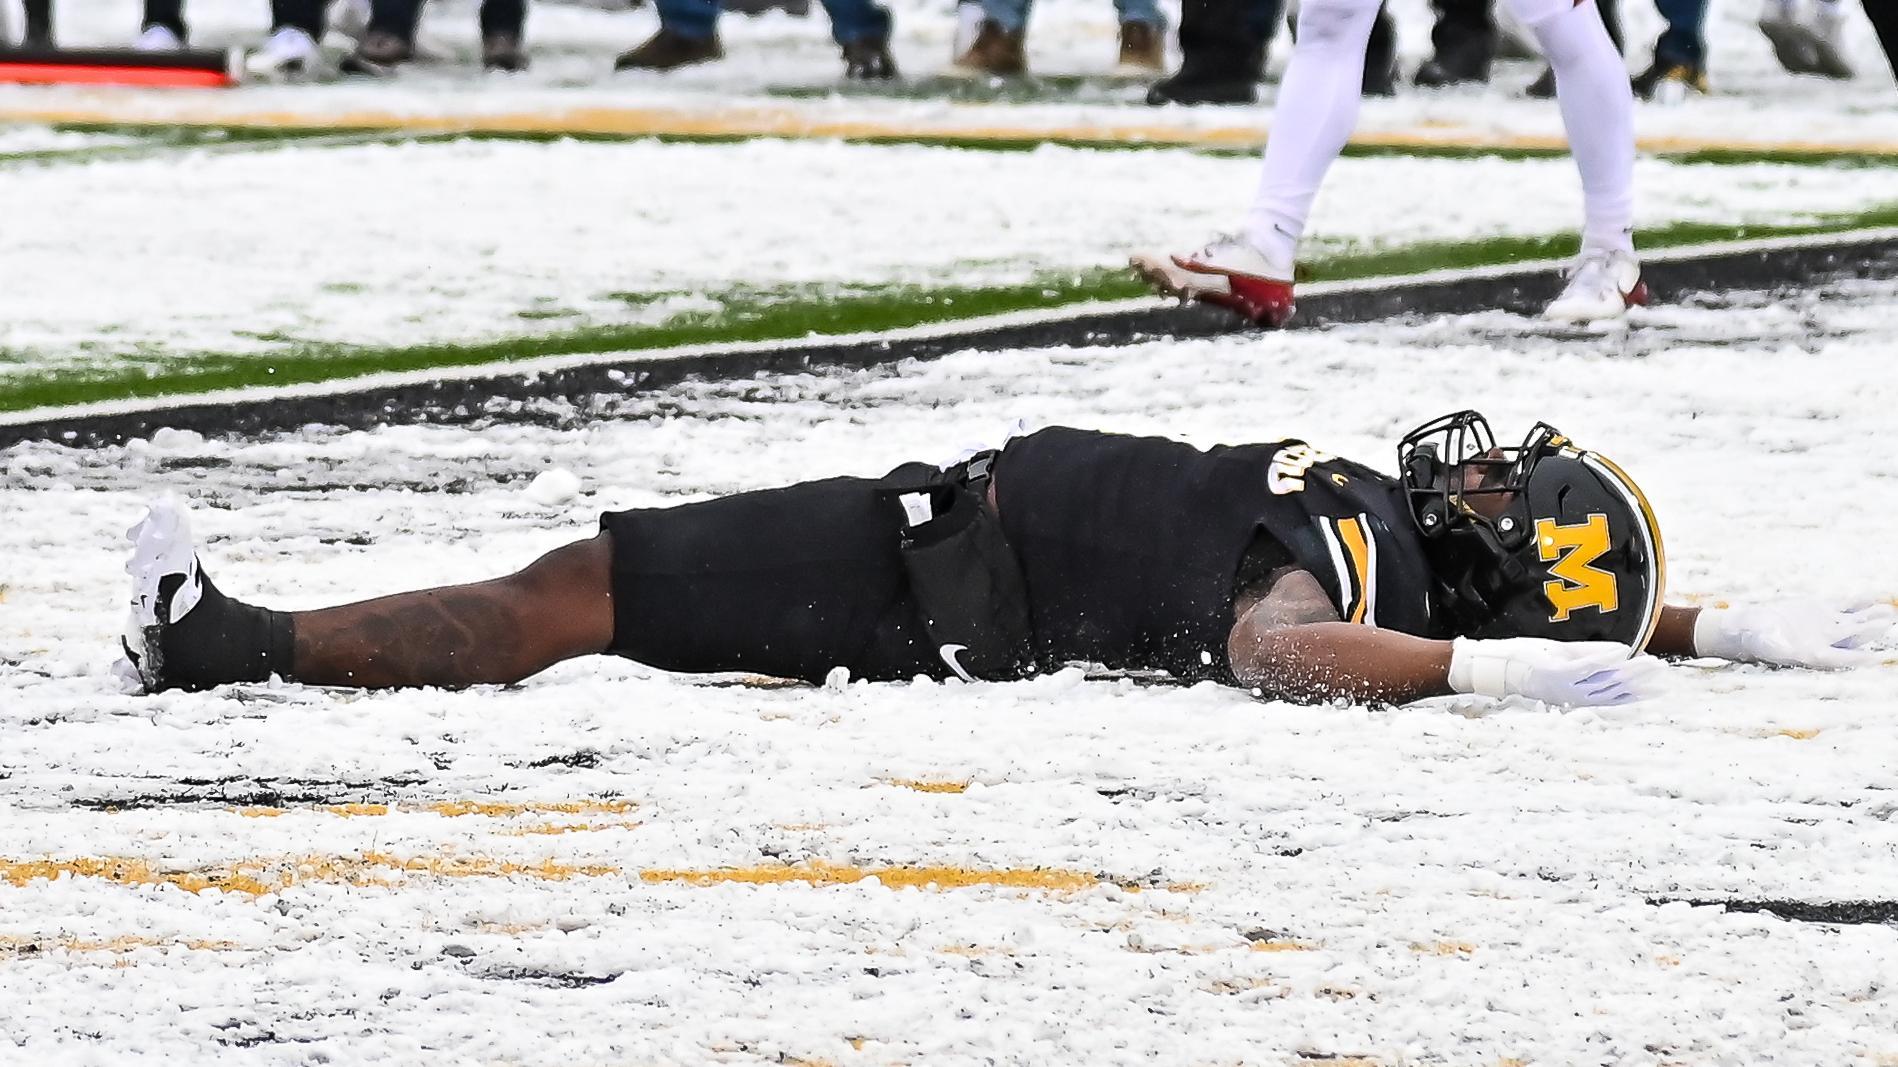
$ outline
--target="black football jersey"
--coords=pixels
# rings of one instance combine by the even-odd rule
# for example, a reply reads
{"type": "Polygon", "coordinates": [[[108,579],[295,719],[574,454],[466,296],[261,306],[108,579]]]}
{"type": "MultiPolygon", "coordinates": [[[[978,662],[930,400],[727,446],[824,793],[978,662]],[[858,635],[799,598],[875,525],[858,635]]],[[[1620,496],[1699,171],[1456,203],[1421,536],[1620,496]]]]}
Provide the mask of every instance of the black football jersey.
{"type": "Polygon", "coordinates": [[[1262,531],[1327,588],[1342,620],[1432,637],[1431,572],[1395,479],[1295,441],[1203,449],[1166,439],[1055,427],[1009,442],[995,466],[996,499],[1004,529],[1020,560],[1029,595],[1038,659],[1045,663],[1088,660],[1112,667],[1164,669],[1182,677],[1231,680],[1226,651],[1241,560],[1262,531]]]}

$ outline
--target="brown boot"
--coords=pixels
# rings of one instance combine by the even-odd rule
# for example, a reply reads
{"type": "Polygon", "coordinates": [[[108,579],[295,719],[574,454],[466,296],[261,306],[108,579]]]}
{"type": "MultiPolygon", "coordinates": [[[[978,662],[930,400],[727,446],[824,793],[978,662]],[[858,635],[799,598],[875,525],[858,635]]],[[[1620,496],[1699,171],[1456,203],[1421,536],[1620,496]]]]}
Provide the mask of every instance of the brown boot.
{"type": "Polygon", "coordinates": [[[1160,27],[1149,23],[1129,21],[1120,24],[1118,60],[1113,74],[1123,77],[1147,77],[1164,73],[1165,45],[1160,27]]]}
{"type": "Polygon", "coordinates": [[[976,36],[966,51],[956,57],[947,73],[953,76],[984,78],[989,77],[1018,77],[1026,74],[1024,32],[1019,30],[1011,33],[993,20],[983,19],[976,36]]]}
{"type": "Polygon", "coordinates": [[[339,70],[342,74],[375,77],[388,76],[398,66],[413,59],[413,43],[396,34],[381,29],[368,32],[354,52],[339,61],[339,70]]]}
{"type": "Polygon", "coordinates": [[[697,38],[687,37],[663,27],[638,47],[620,55],[615,62],[615,70],[642,70],[665,71],[688,65],[720,59],[724,56],[718,37],[697,38]]]}

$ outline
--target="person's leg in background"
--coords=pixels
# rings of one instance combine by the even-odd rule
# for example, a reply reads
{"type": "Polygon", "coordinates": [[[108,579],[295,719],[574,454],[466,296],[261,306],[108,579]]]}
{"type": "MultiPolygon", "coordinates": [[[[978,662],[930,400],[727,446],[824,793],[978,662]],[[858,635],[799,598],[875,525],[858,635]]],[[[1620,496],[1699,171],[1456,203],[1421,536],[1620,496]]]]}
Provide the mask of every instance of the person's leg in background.
{"type": "Polygon", "coordinates": [[[480,8],[479,19],[484,69],[512,72],[525,70],[529,63],[524,43],[524,27],[526,15],[526,0],[484,0],[480,8]]]}
{"type": "Polygon", "coordinates": [[[1703,30],[1708,0],[1656,0],[1656,7],[1666,22],[1666,28],[1657,40],[1650,66],[1632,80],[1635,92],[1647,99],[1676,100],[1687,92],[1705,93],[1708,88],[1703,30]]]}
{"type": "Polygon", "coordinates": [[[1148,77],[1164,73],[1166,19],[1155,0],[1113,0],[1119,23],[1117,60],[1113,72],[1118,77],[1148,77]]]}
{"type": "Polygon", "coordinates": [[[53,14],[53,0],[23,0],[23,20],[21,46],[29,48],[50,48],[55,46],[55,38],[53,14]]]}
{"type": "Polygon", "coordinates": [[[1149,105],[1254,103],[1270,43],[1283,15],[1283,0],[1183,0],[1178,38],[1182,54],[1182,65],[1173,75],[1154,84],[1146,95],[1149,105]]]}
{"type": "MultiPolygon", "coordinates": [[[[1787,71],[1843,79],[1852,78],[1854,73],[1841,44],[1840,33],[1845,11],[1842,0],[1813,0],[1804,12],[1798,0],[1765,0],[1758,27],[1773,46],[1776,57],[1787,71]]],[[[1876,10],[1891,11],[1890,2],[1876,4],[1868,2],[1865,9],[1877,19],[1876,10]]]]}
{"type": "Polygon", "coordinates": [[[324,34],[328,0],[271,0],[271,31],[264,44],[245,58],[245,69],[253,77],[263,80],[299,80],[314,72],[320,58],[319,44],[324,34]]]}
{"type": "Polygon", "coordinates": [[[175,51],[183,48],[188,39],[188,28],[183,17],[183,0],[145,0],[141,22],[141,31],[133,46],[137,49],[156,52],[175,51]]]}
{"type": "Polygon", "coordinates": [[[340,64],[343,74],[383,76],[413,58],[415,39],[424,0],[371,0],[369,20],[356,49],[340,64]]]}
{"type": "Polygon", "coordinates": [[[958,18],[967,18],[973,9],[979,12],[971,35],[958,34],[952,63],[945,73],[953,77],[984,78],[996,77],[1011,78],[1026,74],[1025,47],[1025,30],[1031,7],[1030,0],[965,0],[957,8],[958,18]]]}
{"type": "Polygon", "coordinates": [[[722,58],[724,54],[716,31],[720,12],[717,0],[654,0],[660,21],[660,29],[641,45],[620,55],[615,62],[616,70],[640,70],[661,71],[722,58]]]}
{"type": "Polygon", "coordinates": [[[1432,0],[1437,16],[1431,32],[1433,56],[1418,69],[1414,78],[1415,84],[1426,87],[1435,87],[1466,82],[1488,83],[1497,43],[1497,29],[1492,12],[1492,0],[1432,0]]]}
{"type": "Polygon", "coordinates": [[[845,64],[845,77],[852,80],[888,80],[896,77],[897,71],[889,46],[893,23],[889,10],[872,0],[822,0],[831,23],[833,40],[839,45],[845,64]]]}

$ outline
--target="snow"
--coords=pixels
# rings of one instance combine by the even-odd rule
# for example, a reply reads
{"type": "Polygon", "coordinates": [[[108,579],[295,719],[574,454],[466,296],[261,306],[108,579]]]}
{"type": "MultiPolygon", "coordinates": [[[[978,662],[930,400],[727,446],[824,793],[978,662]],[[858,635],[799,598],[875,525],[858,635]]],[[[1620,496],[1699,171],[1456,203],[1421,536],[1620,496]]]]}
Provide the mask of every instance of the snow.
{"type": "Polygon", "coordinates": [[[1108,349],[973,352],[876,371],[793,375],[622,398],[604,418],[573,425],[306,431],[254,442],[172,433],[98,452],[27,444],[0,459],[0,1043],[35,1064],[168,1058],[205,1063],[494,1062],[1284,1062],[1332,1056],[1395,1063],[1879,1063],[1898,1055],[1897,929],[1801,923],[1650,900],[1685,898],[1887,899],[1897,874],[1898,664],[1834,674],[1694,664],[1672,667],[1663,698],[1617,711],[1569,712],[1448,700],[1392,711],[1263,703],[1215,686],[1155,687],[1058,674],[1027,683],[748,687],[666,676],[615,660],[575,661],[511,689],[359,695],[272,685],[143,698],[118,694],[104,674],[123,607],[122,536],[147,498],[171,490],[191,500],[207,568],[226,590],[288,608],[490,575],[589,531],[595,514],[939,457],[1020,417],[1226,442],[1294,434],[1383,466],[1400,432],[1436,412],[1476,403],[1507,433],[1541,416],[1626,466],[1660,509],[1677,598],[1891,597],[1898,585],[1898,459],[1879,444],[1898,396],[1898,282],[1849,282],[1830,289],[1652,310],[1628,328],[1558,338],[1499,314],[1108,349]],[[578,480],[577,496],[537,500],[528,486],[550,471],[578,480]],[[49,860],[86,873],[31,879],[49,860]]]}
{"type": "MultiPolygon", "coordinates": [[[[749,291],[819,293],[887,284],[987,286],[1124,263],[1130,250],[1190,246],[1234,222],[1256,179],[1256,161],[1171,150],[1125,152],[1050,147],[1024,153],[779,141],[720,144],[454,142],[192,150],[13,171],[5,181],[20,203],[73,206],[11,216],[0,252],[0,344],[14,373],[88,367],[129,357],[157,362],[211,352],[268,353],[299,344],[394,346],[480,340],[663,321],[749,291]],[[1200,194],[1158,207],[1154,192],[1173,183],[1200,194]]],[[[1580,216],[1579,183],[1567,159],[1341,159],[1313,219],[1309,253],[1572,230],[1580,216]]],[[[1865,210],[1898,197],[1878,170],[1782,165],[1693,165],[1650,159],[1639,164],[1640,223],[1797,224],[1865,210]]]]}

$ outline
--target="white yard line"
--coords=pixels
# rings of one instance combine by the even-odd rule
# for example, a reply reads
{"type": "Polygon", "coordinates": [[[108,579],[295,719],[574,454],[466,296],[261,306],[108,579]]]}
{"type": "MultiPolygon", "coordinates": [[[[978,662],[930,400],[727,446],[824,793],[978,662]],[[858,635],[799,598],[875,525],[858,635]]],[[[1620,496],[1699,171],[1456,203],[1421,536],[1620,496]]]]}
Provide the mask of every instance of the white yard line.
{"type": "MultiPolygon", "coordinates": [[[[813,336],[768,342],[722,342],[616,352],[565,355],[405,372],[380,373],[314,383],[218,390],[168,397],[52,406],[0,413],[0,426],[165,411],[188,407],[238,405],[264,401],[348,395],[447,381],[477,381],[496,378],[523,378],[624,362],[630,358],[658,361],[765,350],[791,352],[844,345],[952,337],[1003,328],[1057,323],[1163,306],[1169,301],[1145,298],[1077,303],[1053,308],[1018,311],[882,331],[813,336]]],[[[1708,256],[1829,247],[1898,239],[1898,226],[1820,234],[1702,243],[1644,253],[1649,262],[1679,262],[1708,256]]],[[[1540,274],[1562,268],[1564,260],[1543,260],[1310,284],[1299,288],[1304,297],[1380,290],[1396,284],[1428,284],[1540,274]]]]}

